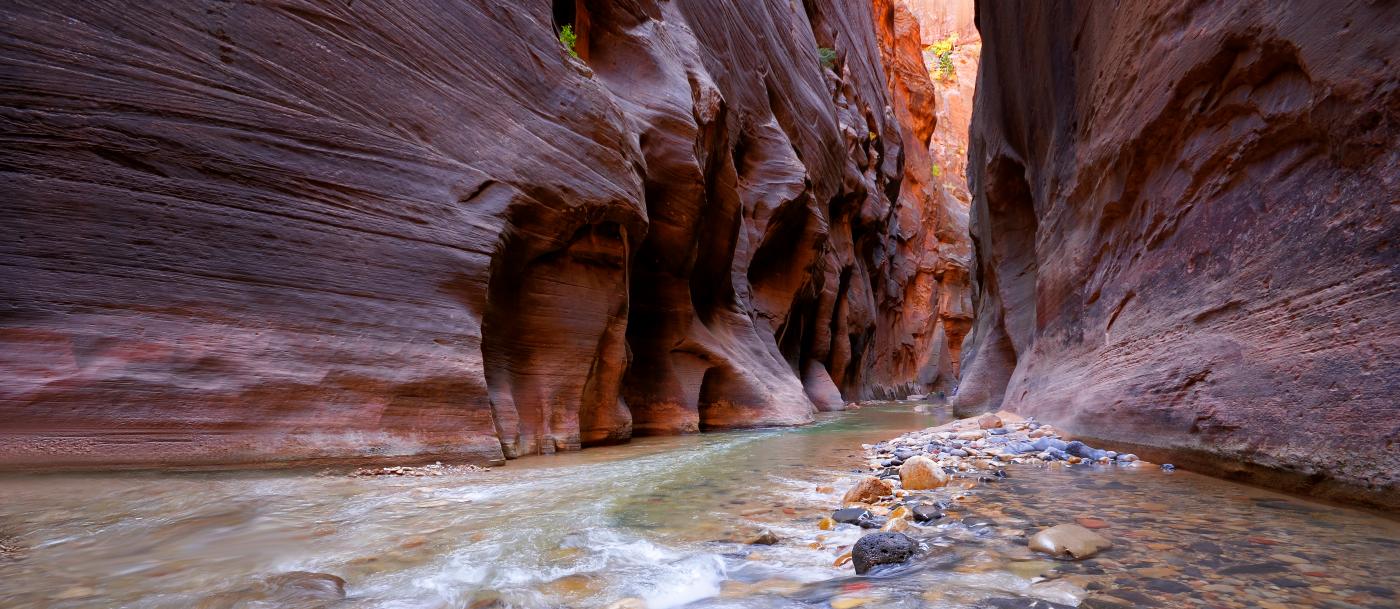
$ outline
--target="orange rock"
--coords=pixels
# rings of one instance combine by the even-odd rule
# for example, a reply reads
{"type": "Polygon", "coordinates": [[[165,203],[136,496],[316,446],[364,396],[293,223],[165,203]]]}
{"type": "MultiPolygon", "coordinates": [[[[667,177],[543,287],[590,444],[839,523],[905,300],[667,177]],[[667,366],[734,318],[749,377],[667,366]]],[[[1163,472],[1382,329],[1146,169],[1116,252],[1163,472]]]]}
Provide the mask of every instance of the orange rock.
{"type": "Polygon", "coordinates": [[[883,497],[892,495],[894,489],[892,484],[876,477],[864,477],[843,496],[843,503],[847,504],[858,503],[876,503],[883,497]]]}
{"type": "Polygon", "coordinates": [[[985,430],[1003,427],[1003,421],[997,415],[988,413],[978,418],[977,422],[979,428],[985,430]]]}

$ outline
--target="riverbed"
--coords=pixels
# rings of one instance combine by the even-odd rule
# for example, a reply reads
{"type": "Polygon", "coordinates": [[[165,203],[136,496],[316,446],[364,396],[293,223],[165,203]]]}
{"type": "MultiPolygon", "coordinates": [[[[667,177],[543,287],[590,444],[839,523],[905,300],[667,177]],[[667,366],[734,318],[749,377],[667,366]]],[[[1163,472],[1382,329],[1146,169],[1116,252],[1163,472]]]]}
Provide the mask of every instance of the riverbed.
{"type": "Polygon", "coordinates": [[[329,573],[346,581],[344,601],[305,601],[307,607],[409,609],[603,607],[620,599],[640,599],[648,609],[683,607],[1029,607],[1032,600],[1084,607],[1396,607],[1400,581],[1400,528],[1394,520],[1180,471],[1169,473],[1155,467],[1012,467],[1003,481],[957,480],[942,492],[950,505],[944,518],[909,532],[923,542],[927,553],[908,566],[861,578],[834,562],[864,531],[849,524],[825,531],[817,527],[867,464],[861,445],[950,420],[940,407],[888,404],[826,415],[809,427],[641,439],[628,444],[512,461],[504,467],[432,477],[349,477],[345,471],[158,473],[16,476],[0,479],[0,544],[0,608],[102,608],[281,607],[291,601],[268,600],[266,581],[289,572],[329,573]],[[1026,534],[1078,518],[1093,518],[1115,547],[1087,561],[1056,561],[1028,552],[1026,534]],[[767,531],[777,544],[752,544],[767,531]]]}

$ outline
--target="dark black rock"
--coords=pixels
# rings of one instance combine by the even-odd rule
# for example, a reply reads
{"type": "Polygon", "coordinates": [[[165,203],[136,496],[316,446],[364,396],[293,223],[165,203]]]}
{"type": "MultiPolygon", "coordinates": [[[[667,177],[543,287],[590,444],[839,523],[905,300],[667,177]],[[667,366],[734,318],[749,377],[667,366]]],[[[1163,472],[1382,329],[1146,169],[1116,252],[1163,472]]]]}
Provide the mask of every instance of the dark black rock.
{"type": "Polygon", "coordinates": [[[1121,589],[1116,589],[1105,593],[1116,598],[1132,602],[1134,607],[1154,607],[1159,605],[1157,600],[1143,593],[1131,590],[1121,589]]]}
{"type": "Polygon", "coordinates": [[[1397,594],[1396,590],[1382,586],[1368,585],[1356,585],[1355,588],[1361,590],[1378,597],[1385,598],[1394,598],[1397,594]]]}
{"type": "Polygon", "coordinates": [[[1079,441],[1070,441],[1063,449],[1064,451],[1071,455],[1083,458],[1091,458],[1094,449],[1079,441]]]}
{"type": "Polygon", "coordinates": [[[857,541],[852,551],[853,565],[857,574],[865,574],[875,567],[881,565],[902,563],[914,555],[918,550],[918,545],[913,539],[901,533],[882,532],[865,536],[857,541]]]}
{"type": "Polygon", "coordinates": [[[831,514],[832,519],[839,523],[855,524],[861,520],[873,517],[866,509],[858,508],[848,508],[837,510],[831,514]]]}
{"type": "Polygon", "coordinates": [[[1272,580],[1273,584],[1283,588],[1298,588],[1309,587],[1311,584],[1299,580],[1288,578],[1280,578],[1272,580]]]}
{"type": "Polygon", "coordinates": [[[1191,592],[1193,588],[1186,584],[1177,581],[1154,578],[1146,580],[1146,585],[1149,589],[1162,592],[1175,594],[1191,592]]]}
{"type": "Polygon", "coordinates": [[[1162,464],[1161,467],[1162,471],[1171,472],[1176,469],[1174,465],[1169,463],[1167,464],[1162,464]]]}
{"type": "Polygon", "coordinates": [[[1256,563],[1252,564],[1244,564],[1231,566],[1220,569],[1218,573],[1224,575],[1249,574],[1270,574],[1282,572],[1286,571],[1286,565],[1279,563],[1256,563]]]}
{"type": "Polygon", "coordinates": [[[913,519],[917,522],[927,522],[940,519],[944,516],[942,510],[938,505],[932,504],[917,504],[909,508],[913,519]]]}
{"type": "Polygon", "coordinates": [[[1192,551],[1214,556],[1221,554],[1222,550],[1219,545],[1211,542],[1202,541],[1193,543],[1187,546],[1187,549],[1192,551]]]}

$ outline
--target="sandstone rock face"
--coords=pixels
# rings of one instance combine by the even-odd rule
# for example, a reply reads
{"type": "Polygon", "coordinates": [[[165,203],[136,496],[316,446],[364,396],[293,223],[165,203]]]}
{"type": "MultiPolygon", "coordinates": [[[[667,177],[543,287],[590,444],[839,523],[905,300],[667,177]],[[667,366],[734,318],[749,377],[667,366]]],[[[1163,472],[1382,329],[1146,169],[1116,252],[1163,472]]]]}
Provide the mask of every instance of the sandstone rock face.
{"type": "Polygon", "coordinates": [[[1004,408],[1054,422],[1070,434],[1136,448],[1144,457],[1329,495],[1400,507],[1400,418],[1395,417],[1400,362],[1400,252],[1400,77],[1393,58],[1400,57],[1400,13],[1387,3],[1144,2],[1111,6],[1071,2],[981,3],[977,9],[983,47],[970,156],[978,310],[956,406],[965,410],[1004,408]]]}
{"type": "Polygon", "coordinates": [[[229,463],[408,455],[468,457],[486,461],[625,440],[634,435],[799,423],[849,400],[950,384],[952,355],[938,322],[940,302],[968,280],[938,252],[952,221],[939,186],[927,182],[927,82],[889,65],[917,65],[916,22],[896,33],[888,5],[837,2],[467,1],[131,5],[127,3],[23,0],[7,4],[0,27],[5,231],[0,268],[0,461],[7,465],[229,463]],[[560,45],[553,28],[567,21],[579,32],[575,58],[560,45]],[[834,48],[835,60],[823,66],[817,47],[834,48]]]}
{"type": "MultiPolygon", "coordinates": [[[[938,122],[939,92],[931,80],[923,58],[921,23],[910,0],[874,0],[875,23],[887,76],[893,110],[899,124],[905,159],[895,205],[901,210],[896,220],[899,263],[891,267],[891,275],[877,301],[882,320],[875,330],[872,369],[867,382],[874,396],[893,398],[926,392],[929,388],[949,389],[957,375],[961,343],[971,323],[970,259],[971,249],[967,229],[966,203],[952,196],[934,168],[938,165],[932,153],[941,134],[960,131],[955,125],[938,122]]],[[[961,130],[965,142],[966,121],[961,130]]]]}

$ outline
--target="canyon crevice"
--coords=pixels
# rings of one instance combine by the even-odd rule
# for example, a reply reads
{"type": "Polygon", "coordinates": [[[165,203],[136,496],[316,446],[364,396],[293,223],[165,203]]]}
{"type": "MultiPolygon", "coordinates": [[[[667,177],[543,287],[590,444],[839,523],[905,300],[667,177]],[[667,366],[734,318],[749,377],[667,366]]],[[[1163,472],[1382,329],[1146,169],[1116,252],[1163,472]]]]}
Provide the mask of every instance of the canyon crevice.
{"type": "Polygon", "coordinates": [[[1395,236],[1400,234],[1400,37],[1400,11],[1387,2],[1288,3],[1147,1],[1113,5],[1049,1],[1026,3],[979,2],[976,16],[984,44],[972,128],[969,166],[978,312],[955,405],[965,411],[1009,409],[1054,423],[1072,434],[1207,472],[1321,495],[1400,508],[1400,418],[1396,418],[1400,381],[1400,303],[1395,236]]]}
{"type": "Polygon", "coordinates": [[[918,22],[900,1],[676,3],[662,1],[330,3],[294,0],[274,3],[195,2],[165,6],[102,2],[13,2],[0,26],[5,232],[0,258],[0,459],[6,466],[183,465],[289,462],[412,455],[489,461],[627,440],[632,436],[807,422],[852,400],[951,389],[971,310],[966,207],[932,179],[933,89],[922,63],[918,22]],[[571,53],[556,34],[565,23],[578,35],[571,53]]]}

